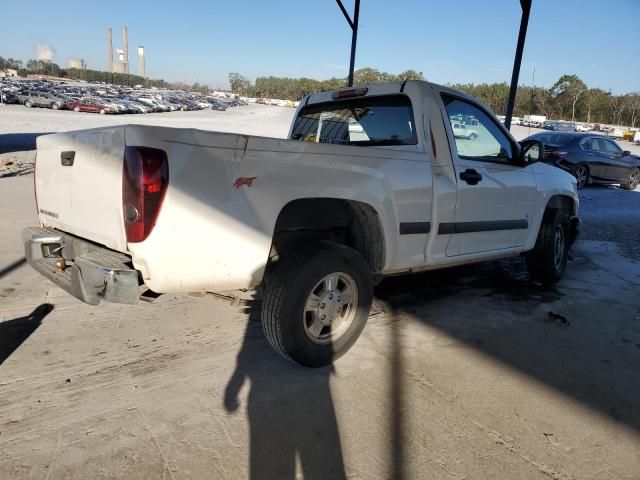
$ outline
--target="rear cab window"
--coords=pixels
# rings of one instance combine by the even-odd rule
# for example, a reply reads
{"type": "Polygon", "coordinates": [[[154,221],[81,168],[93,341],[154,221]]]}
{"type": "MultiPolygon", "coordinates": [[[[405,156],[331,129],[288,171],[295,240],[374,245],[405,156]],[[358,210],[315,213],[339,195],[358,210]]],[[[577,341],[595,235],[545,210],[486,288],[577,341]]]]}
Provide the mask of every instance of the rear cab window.
{"type": "Polygon", "coordinates": [[[295,121],[291,136],[292,140],[316,143],[325,143],[360,146],[416,145],[418,143],[412,105],[407,95],[385,95],[381,96],[364,97],[312,105],[307,106],[301,109],[295,121]]]}

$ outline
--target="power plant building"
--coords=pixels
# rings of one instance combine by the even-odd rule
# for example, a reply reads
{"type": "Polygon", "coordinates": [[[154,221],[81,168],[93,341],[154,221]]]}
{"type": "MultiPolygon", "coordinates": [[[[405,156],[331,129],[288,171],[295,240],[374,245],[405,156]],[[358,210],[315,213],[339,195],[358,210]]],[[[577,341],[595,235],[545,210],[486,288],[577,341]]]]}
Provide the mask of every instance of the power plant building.
{"type": "MultiPolygon", "coordinates": [[[[128,28],[125,26],[122,33],[122,38],[123,44],[122,49],[117,49],[116,52],[118,57],[116,61],[114,61],[114,56],[112,32],[112,27],[107,27],[107,46],[108,54],[107,71],[113,73],[122,73],[126,74],[130,73],[130,69],[128,49],[128,28]]],[[[145,65],[144,64],[144,46],[138,46],[138,70],[141,76],[144,76],[145,65]]]]}

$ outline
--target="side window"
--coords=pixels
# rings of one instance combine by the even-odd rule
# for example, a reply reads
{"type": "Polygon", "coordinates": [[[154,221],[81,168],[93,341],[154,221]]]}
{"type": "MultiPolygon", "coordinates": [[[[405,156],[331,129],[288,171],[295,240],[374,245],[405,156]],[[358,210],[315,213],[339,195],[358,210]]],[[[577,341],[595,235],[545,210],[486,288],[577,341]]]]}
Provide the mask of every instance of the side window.
{"type": "Polygon", "coordinates": [[[615,154],[620,154],[622,151],[615,143],[609,140],[605,139],[600,139],[602,140],[600,141],[604,143],[604,150],[606,153],[615,154]]]}
{"type": "Polygon", "coordinates": [[[443,93],[442,97],[455,139],[456,149],[460,158],[481,161],[508,163],[512,158],[512,145],[507,137],[490,117],[477,107],[466,101],[443,93]]]}
{"type": "Polygon", "coordinates": [[[590,138],[586,138],[582,140],[581,140],[580,144],[583,149],[583,150],[592,151],[600,151],[598,139],[590,138]]]}

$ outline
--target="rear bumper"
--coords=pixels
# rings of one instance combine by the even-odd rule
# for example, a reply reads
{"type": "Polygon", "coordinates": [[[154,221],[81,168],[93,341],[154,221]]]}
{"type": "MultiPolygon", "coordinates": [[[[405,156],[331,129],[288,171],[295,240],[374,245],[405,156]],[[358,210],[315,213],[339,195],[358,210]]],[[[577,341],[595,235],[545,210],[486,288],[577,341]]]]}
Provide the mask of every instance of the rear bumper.
{"type": "Polygon", "coordinates": [[[140,296],[140,285],[138,272],[129,266],[130,258],[122,253],[116,252],[54,229],[31,227],[23,230],[23,238],[26,260],[35,270],[78,299],[89,304],[96,305],[102,300],[115,303],[136,304],[140,296]],[[64,261],[65,268],[61,269],[55,264],[64,261]]]}

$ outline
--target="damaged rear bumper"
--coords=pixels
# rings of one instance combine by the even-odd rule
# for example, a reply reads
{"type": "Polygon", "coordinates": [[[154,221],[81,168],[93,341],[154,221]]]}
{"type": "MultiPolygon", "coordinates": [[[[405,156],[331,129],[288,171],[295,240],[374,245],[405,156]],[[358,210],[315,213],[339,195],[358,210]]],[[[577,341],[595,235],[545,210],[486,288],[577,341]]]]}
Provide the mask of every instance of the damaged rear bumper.
{"type": "Polygon", "coordinates": [[[115,303],[136,304],[140,297],[140,284],[138,272],[130,266],[131,259],[125,255],[54,229],[35,227],[23,229],[23,240],[27,262],[37,271],[58,286],[85,303],[96,305],[102,300],[115,303]]]}

